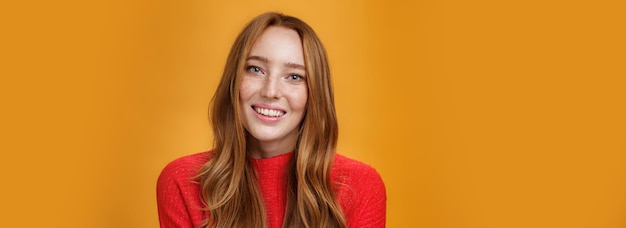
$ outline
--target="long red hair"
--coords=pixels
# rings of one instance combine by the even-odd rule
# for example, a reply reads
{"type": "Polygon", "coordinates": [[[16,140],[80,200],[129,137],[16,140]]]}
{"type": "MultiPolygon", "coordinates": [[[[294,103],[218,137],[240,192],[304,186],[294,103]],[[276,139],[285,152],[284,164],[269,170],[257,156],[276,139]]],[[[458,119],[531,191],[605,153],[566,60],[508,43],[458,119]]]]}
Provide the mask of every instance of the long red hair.
{"type": "Polygon", "coordinates": [[[212,159],[202,167],[198,175],[202,191],[202,196],[210,215],[205,221],[205,227],[266,227],[267,221],[262,198],[253,168],[247,158],[247,137],[252,137],[247,134],[239,117],[239,90],[241,78],[245,67],[245,61],[253,44],[266,28],[273,26],[279,26],[295,30],[299,35],[302,41],[307,79],[308,95],[306,112],[300,125],[299,134],[293,156],[288,167],[286,184],[288,189],[286,211],[283,227],[346,227],[346,222],[339,203],[333,190],[335,186],[330,179],[330,172],[338,137],[338,128],[329,67],[326,52],[320,40],[311,27],[297,18],[277,13],[265,13],[253,19],[237,37],[230,51],[220,83],[213,97],[210,113],[214,134],[214,154],[212,159]]]}

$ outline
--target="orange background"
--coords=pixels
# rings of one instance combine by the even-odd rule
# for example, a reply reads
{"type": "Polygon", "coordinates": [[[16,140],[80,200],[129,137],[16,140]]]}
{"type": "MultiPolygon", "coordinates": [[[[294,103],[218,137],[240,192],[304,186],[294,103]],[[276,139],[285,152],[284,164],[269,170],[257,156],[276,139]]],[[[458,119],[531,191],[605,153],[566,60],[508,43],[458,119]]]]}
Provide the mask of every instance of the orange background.
{"type": "Polygon", "coordinates": [[[348,4],[335,1],[228,1],[219,4],[208,1],[50,1],[15,3],[7,2],[0,5],[0,48],[2,156],[0,168],[0,224],[22,227],[158,227],[154,186],[161,167],[175,158],[210,148],[211,135],[206,110],[232,42],[247,21],[264,11],[279,11],[303,18],[316,30],[328,49],[334,80],[340,127],[339,152],[375,166],[384,178],[388,192],[388,227],[626,227],[626,9],[624,1],[432,1],[372,1],[348,4]]]}

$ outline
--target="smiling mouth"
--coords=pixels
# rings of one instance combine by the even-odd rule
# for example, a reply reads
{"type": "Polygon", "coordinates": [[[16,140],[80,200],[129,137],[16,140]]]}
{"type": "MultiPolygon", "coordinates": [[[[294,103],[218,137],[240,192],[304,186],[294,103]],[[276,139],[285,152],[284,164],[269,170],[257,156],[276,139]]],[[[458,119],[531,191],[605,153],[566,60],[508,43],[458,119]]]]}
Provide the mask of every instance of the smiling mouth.
{"type": "Polygon", "coordinates": [[[259,114],[270,117],[279,117],[284,115],[285,113],[286,112],[278,110],[262,108],[258,107],[253,107],[254,110],[259,114]]]}

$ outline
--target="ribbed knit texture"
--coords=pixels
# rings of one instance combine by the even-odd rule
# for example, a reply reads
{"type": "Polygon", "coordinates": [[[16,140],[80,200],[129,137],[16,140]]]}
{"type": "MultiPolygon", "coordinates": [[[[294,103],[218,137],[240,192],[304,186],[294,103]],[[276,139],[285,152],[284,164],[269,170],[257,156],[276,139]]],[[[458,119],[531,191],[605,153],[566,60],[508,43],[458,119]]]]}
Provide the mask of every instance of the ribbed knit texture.
{"type": "MultiPolygon", "coordinates": [[[[371,167],[367,165],[340,155],[336,155],[331,172],[331,181],[342,183],[336,192],[349,228],[376,227],[385,227],[386,205],[386,194],[383,182],[379,174],[371,167]]],[[[160,227],[197,227],[208,214],[207,212],[200,210],[203,206],[201,199],[200,185],[192,179],[198,172],[202,165],[210,159],[210,154],[205,152],[187,156],[174,160],[164,168],[157,182],[157,198],[160,227]]],[[[282,227],[285,212],[286,200],[285,171],[293,153],[289,153],[264,159],[249,159],[257,173],[260,188],[265,206],[269,228],[278,228],[282,227]]]]}

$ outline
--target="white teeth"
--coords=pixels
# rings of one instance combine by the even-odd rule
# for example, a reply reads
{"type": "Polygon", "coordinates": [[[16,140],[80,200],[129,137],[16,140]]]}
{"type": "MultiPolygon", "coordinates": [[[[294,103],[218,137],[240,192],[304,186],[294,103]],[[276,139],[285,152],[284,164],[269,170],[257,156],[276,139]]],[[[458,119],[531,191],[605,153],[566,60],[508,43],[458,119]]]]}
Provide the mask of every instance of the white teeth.
{"type": "Polygon", "coordinates": [[[278,110],[268,109],[261,108],[257,107],[255,107],[255,111],[260,114],[271,117],[278,117],[284,115],[284,112],[278,110]]]}

